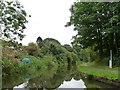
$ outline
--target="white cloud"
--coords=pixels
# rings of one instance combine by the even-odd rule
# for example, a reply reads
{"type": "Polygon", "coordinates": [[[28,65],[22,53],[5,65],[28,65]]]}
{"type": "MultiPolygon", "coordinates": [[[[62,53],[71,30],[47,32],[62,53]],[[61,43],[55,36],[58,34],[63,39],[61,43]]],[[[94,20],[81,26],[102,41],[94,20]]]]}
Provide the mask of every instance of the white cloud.
{"type": "Polygon", "coordinates": [[[29,18],[29,23],[27,25],[27,29],[25,31],[26,36],[23,40],[22,43],[24,44],[28,44],[30,42],[35,42],[38,36],[40,36],[44,39],[48,37],[57,39],[57,40],[61,42],[61,44],[70,44],[70,40],[72,39],[72,35],[73,37],[76,33],[77,32],[73,31],[73,27],[67,27],[67,28],[63,26],[69,21],[70,12],[69,9],[71,5],[76,0],[19,0],[20,2],[24,7],[26,11],[27,12],[33,17],[29,18]]]}

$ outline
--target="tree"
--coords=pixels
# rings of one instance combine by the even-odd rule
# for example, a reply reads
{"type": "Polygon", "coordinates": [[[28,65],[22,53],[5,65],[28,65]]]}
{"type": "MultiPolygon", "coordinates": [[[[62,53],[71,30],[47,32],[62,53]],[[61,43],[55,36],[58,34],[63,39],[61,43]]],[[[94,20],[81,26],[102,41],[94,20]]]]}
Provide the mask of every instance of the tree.
{"type": "Polygon", "coordinates": [[[26,48],[29,55],[38,56],[39,54],[39,48],[35,43],[31,42],[31,44],[30,42],[26,48]]]}
{"type": "Polygon", "coordinates": [[[64,47],[65,48],[70,52],[73,52],[73,48],[68,44],[65,44],[64,47]]]}
{"type": "Polygon", "coordinates": [[[10,1],[1,0],[0,3],[0,23],[1,35],[1,39],[8,40],[16,41],[15,40],[17,39],[22,40],[25,36],[23,33],[26,28],[25,24],[28,22],[26,18],[27,16],[27,14],[25,10],[24,10],[22,5],[17,1],[13,1],[9,2],[10,1]]]}
{"type": "Polygon", "coordinates": [[[49,42],[50,43],[54,43],[60,45],[61,45],[59,41],[53,38],[46,38],[46,40],[45,38],[43,42],[47,44],[49,42]]]}
{"type": "Polygon", "coordinates": [[[81,46],[83,48],[94,47],[95,52],[96,51],[99,51],[99,55],[102,56],[107,55],[107,56],[109,55],[109,51],[112,50],[114,54],[119,54],[120,52],[120,44],[119,46],[120,40],[117,39],[120,38],[120,29],[119,24],[120,26],[119,20],[120,22],[120,15],[119,17],[120,9],[119,11],[120,6],[120,2],[100,2],[102,3],[94,2],[75,2],[70,9],[71,13],[70,21],[68,22],[67,23],[65,26],[69,26],[74,25],[74,30],[76,30],[78,32],[76,36],[74,36],[73,40],[73,44],[75,43],[77,45],[81,46]]]}
{"type": "Polygon", "coordinates": [[[52,47],[51,44],[54,45],[61,46],[60,42],[58,40],[51,38],[45,38],[43,41],[43,47],[46,53],[51,53],[49,52],[51,47],[52,47]]]}
{"type": "Polygon", "coordinates": [[[39,36],[36,41],[36,42],[40,48],[43,46],[43,41],[41,37],[39,36]]]}
{"type": "Polygon", "coordinates": [[[57,47],[53,44],[50,44],[50,49],[49,47],[50,54],[51,52],[54,56],[55,55],[59,54],[57,47]]]}

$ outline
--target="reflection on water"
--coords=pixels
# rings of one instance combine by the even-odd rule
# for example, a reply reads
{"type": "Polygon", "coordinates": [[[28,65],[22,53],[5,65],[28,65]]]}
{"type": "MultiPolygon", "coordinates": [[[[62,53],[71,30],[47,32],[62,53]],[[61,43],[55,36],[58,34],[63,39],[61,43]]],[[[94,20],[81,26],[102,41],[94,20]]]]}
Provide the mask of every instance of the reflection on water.
{"type": "Polygon", "coordinates": [[[60,85],[59,88],[86,88],[85,84],[84,83],[80,78],[80,80],[76,80],[72,78],[71,81],[64,81],[63,84],[60,85]]]}
{"type": "Polygon", "coordinates": [[[29,81],[28,81],[24,82],[24,83],[17,86],[13,87],[14,89],[19,88],[26,88],[29,81]]]}
{"type": "Polygon", "coordinates": [[[76,67],[72,67],[68,69],[67,67],[62,66],[57,69],[51,68],[52,69],[40,70],[36,72],[33,72],[33,74],[25,73],[27,74],[21,75],[3,77],[3,81],[2,86],[4,88],[11,88],[15,89],[16,88],[42,88],[49,89],[66,88],[113,88],[114,86],[104,84],[104,83],[99,82],[91,80],[88,80],[80,76],[80,73],[78,72],[76,67]]]}
{"type": "MultiPolygon", "coordinates": [[[[58,88],[86,88],[86,86],[85,86],[83,81],[81,80],[76,80],[72,78],[71,81],[65,81],[62,83],[61,84],[58,88]]],[[[27,81],[22,84],[14,87],[13,86],[14,89],[19,88],[26,88],[29,82],[30,81],[27,81]]]]}

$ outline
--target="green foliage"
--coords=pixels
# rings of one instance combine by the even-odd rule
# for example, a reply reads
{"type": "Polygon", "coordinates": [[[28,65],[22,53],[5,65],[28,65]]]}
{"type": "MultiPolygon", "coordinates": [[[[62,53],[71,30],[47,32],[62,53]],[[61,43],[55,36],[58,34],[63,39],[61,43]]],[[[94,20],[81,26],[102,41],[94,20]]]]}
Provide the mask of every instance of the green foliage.
{"type": "Polygon", "coordinates": [[[0,26],[2,36],[1,39],[10,40],[14,41],[15,40],[18,38],[18,39],[22,40],[25,36],[23,33],[24,29],[26,28],[25,24],[28,22],[26,18],[27,16],[27,14],[23,8],[23,6],[21,6],[19,2],[15,1],[11,1],[1,0],[0,3],[0,17],[1,21],[0,19],[1,28],[0,26]]]}
{"type": "Polygon", "coordinates": [[[12,59],[17,58],[17,54],[16,56],[17,53],[13,50],[9,48],[4,48],[3,47],[2,52],[3,57],[6,57],[12,59]]]}
{"type": "MultiPolygon", "coordinates": [[[[120,66],[120,56],[118,55],[119,56],[115,55],[114,55],[112,59],[112,67],[115,67],[113,68],[118,67],[120,66]]],[[[106,57],[104,58],[100,61],[98,62],[97,60],[97,62],[100,66],[101,64],[107,66],[109,66],[109,63],[110,57],[106,57]]]]}
{"type": "Polygon", "coordinates": [[[73,52],[73,49],[70,45],[66,44],[65,43],[64,48],[66,48],[69,52],[73,52]]]}
{"type": "Polygon", "coordinates": [[[98,57],[95,51],[90,48],[85,48],[87,49],[81,49],[80,53],[81,59],[80,57],[81,60],[86,62],[90,62],[94,61],[98,59],[97,57],[98,57]]]}
{"type": "Polygon", "coordinates": [[[8,46],[12,46],[13,44],[10,40],[9,42],[2,40],[0,40],[0,45],[4,46],[2,47],[8,46]]]}
{"type": "MultiPolygon", "coordinates": [[[[53,89],[54,87],[54,89],[61,85],[61,84],[65,79],[65,81],[70,80],[71,80],[73,76],[74,79],[77,72],[76,68],[73,68],[74,66],[69,70],[67,68],[65,64],[57,65],[57,67],[53,66],[52,68],[48,68],[47,65],[44,64],[47,63],[47,61],[53,61],[51,60],[52,56],[48,56],[44,58],[44,60],[37,60],[37,64],[39,62],[40,65],[38,66],[42,67],[41,69],[37,69],[35,68],[34,70],[32,69],[34,66],[30,67],[30,72],[29,70],[25,73],[20,75],[8,76],[3,76],[3,80],[2,84],[3,83],[2,87],[5,88],[12,88],[12,87],[17,85],[27,79],[28,80],[29,78],[29,83],[27,84],[29,87],[30,88],[40,88],[45,87],[46,89],[50,88],[48,89],[53,89]],[[40,63],[41,61],[42,63],[40,63]],[[44,61],[45,63],[43,63],[44,61]],[[49,59],[50,57],[50,60],[49,59]]],[[[78,74],[79,76],[79,71],[78,74]]],[[[31,57],[33,57],[32,55],[31,57]]],[[[80,80],[80,77],[79,78],[80,80]]]]}
{"type": "Polygon", "coordinates": [[[77,44],[72,42],[73,43],[71,43],[73,47],[74,52],[78,57],[80,61],[81,58],[81,53],[82,47],[78,45],[77,44]]]}
{"type": "Polygon", "coordinates": [[[120,18],[118,12],[119,14],[120,3],[112,2],[91,2],[75,2],[71,7],[70,9],[71,13],[70,21],[68,22],[66,26],[69,26],[74,25],[74,30],[76,30],[78,32],[76,36],[73,37],[73,44],[75,44],[81,46],[83,48],[92,47],[94,46],[95,51],[99,51],[99,54],[102,58],[103,56],[107,56],[109,55],[109,51],[112,50],[114,54],[120,55],[120,44],[119,46],[120,40],[117,39],[120,38],[120,33],[119,20],[120,18]]]}
{"type": "Polygon", "coordinates": [[[54,55],[60,54],[59,53],[56,46],[54,44],[50,44],[50,48],[49,51],[54,55]]]}
{"type": "Polygon", "coordinates": [[[60,45],[61,45],[59,41],[55,39],[51,38],[46,38],[46,40],[45,38],[43,42],[45,46],[46,45],[50,45],[48,44],[53,43],[60,45]]]}
{"type": "Polygon", "coordinates": [[[23,57],[28,57],[29,58],[31,63],[30,64],[26,64],[21,62],[19,62],[16,60],[10,59],[6,57],[2,58],[2,65],[3,75],[10,75],[19,74],[23,74],[27,72],[29,73],[27,74],[30,74],[36,72],[38,70],[44,71],[46,69],[57,68],[58,65],[57,62],[54,61],[56,61],[54,57],[50,55],[46,55],[45,57],[41,58],[36,57],[25,54],[19,53],[20,56],[21,54],[21,59],[25,58],[23,57]]]}
{"type": "Polygon", "coordinates": [[[117,55],[113,57],[113,62],[112,60],[113,64],[113,67],[119,67],[120,65],[120,56],[118,55],[117,57],[117,55]]]}
{"type": "Polygon", "coordinates": [[[48,52],[47,51],[43,46],[40,50],[40,52],[43,56],[44,55],[48,52]]]}
{"type": "Polygon", "coordinates": [[[76,63],[78,60],[78,59],[77,55],[73,52],[71,52],[69,51],[53,39],[49,41],[49,39],[47,40],[45,40],[42,47],[40,49],[39,46],[37,44],[33,43],[29,43],[28,46],[22,46],[20,47],[24,50],[18,50],[16,53],[16,50],[8,49],[6,48],[3,53],[5,58],[2,59],[4,60],[2,60],[4,64],[3,66],[4,66],[3,68],[5,75],[8,74],[10,75],[15,72],[16,73],[14,70],[16,69],[14,68],[17,68],[17,73],[19,74],[27,72],[29,72],[30,75],[32,73],[30,72],[31,70],[33,74],[37,70],[41,70],[42,68],[42,72],[43,71],[47,69],[50,69],[54,67],[56,68],[61,65],[65,66],[65,67],[69,66],[69,69],[72,65],[76,65],[76,63]],[[25,58],[25,57],[30,59],[31,64],[27,64],[21,63],[22,59],[25,58]],[[14,61],[17,62],[16,66],[14,66],[14,62],[11,64],[9,64],[13,61],[14,61]],[[10,66],[10,68],[6,67],[9,66],[10,66]]]}
{"type": "Polygon", "coordinates": [[[72,51],[71,55],[74,63],[75,62],[76,64],[76,61],[80,61],[79,60],[78,56],[74,53],[72,51]]]}
{"type": "Polygon", "coordinates": [[[58,55],[62,53],[64,53],[62,49],[62,46],[53,44],[50,44],[50,48],[49,49],[50,53],[52,53],[54,55],[58,55]]]}
{"type": "Polygon", "coordinates": [[[47,38],[43,41],[43,45],[41,49],[40,48],[40,53],[44,56],[49,55],[53,55],[53,57],[57,58],[55,59],[57,63],[58,61],[59,64],[63,63],[67,63],[68,65],[71,64],[69,65],[76,64],[76,61],[78,61],[78,59],[77,55],[73,52],[73,48],[69,45],[65,44],[67,45],[62,46],[57,40],[51,38],[47,38]]]}
{"type": "Polygon", "coordinates": [[[39,48],[36,44],[31,42],[31,43],[28,44],[27,48],[26,48],[29,55],[38,56],[39,54],[39,48]]]}
{"type": "Polygon", "coordinates": [[[14,41],[10,41],[0,40],[0,45],[2,45],[2,47],[6,47],[16,49],[18,49],[22,47],[22,44],[17,42],[17,41],[12,42],[14,41]]]}
{"type": "Polygon", "coordinates": [[[3,75],[10,75],[20,72],[18,71],[19,67],[18,62],[17,60],[13,60],[9,58],[5,57],[3,57],[2,60],[2,71],[3,75]]]}

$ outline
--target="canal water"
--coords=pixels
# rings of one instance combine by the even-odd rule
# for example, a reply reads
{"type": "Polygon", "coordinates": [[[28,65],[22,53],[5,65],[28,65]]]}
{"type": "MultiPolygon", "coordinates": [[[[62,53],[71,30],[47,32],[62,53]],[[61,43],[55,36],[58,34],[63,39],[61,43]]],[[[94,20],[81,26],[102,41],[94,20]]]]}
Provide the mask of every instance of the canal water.
{"type": "Polygon", "coordinates": [[[43,90],[51,89],[52,90],[52,89],[65,88],[83,88],[81,89],[86,88],[116,88],[116,87],[111,85],[96,81],[87,79],[81,76],[79,71],[75,68],[77,67],[71,67],[73,68],[66,69],[62,67],[59,67],[61,68],[54,70],[56,69],[48,69],[43,71],[33,72],[33,74],[30,74],[26,72],[25,74],[21,75],[17,74],[13,76],[14,75],[9,76],[8,74],[8,76],[4,76],[2,81],[2,88],[13,88],[11,89],[16,90],[18,88],[24,88],[25,90],[29,90],[29,88],[41,88],[43,90]]]}

